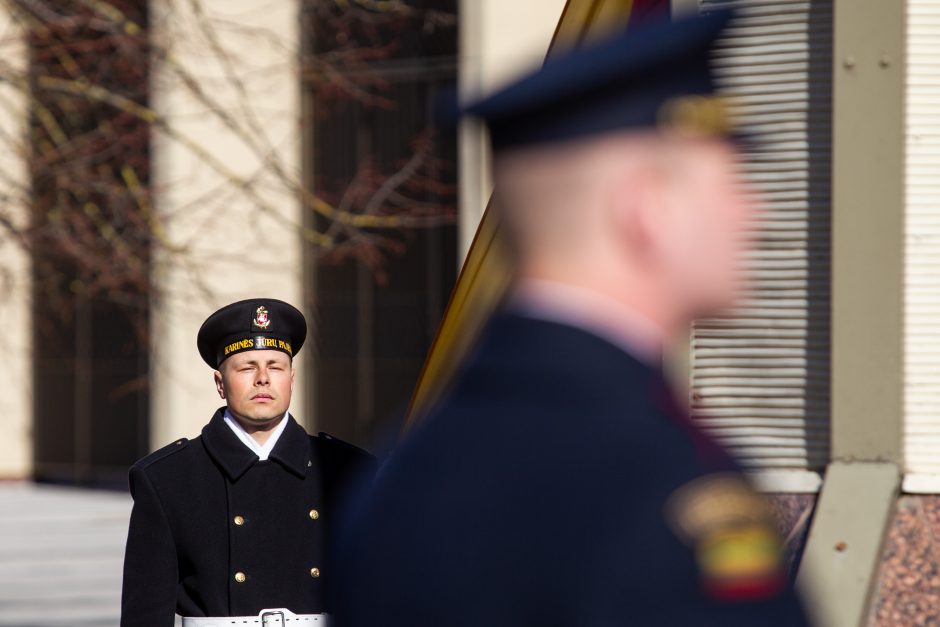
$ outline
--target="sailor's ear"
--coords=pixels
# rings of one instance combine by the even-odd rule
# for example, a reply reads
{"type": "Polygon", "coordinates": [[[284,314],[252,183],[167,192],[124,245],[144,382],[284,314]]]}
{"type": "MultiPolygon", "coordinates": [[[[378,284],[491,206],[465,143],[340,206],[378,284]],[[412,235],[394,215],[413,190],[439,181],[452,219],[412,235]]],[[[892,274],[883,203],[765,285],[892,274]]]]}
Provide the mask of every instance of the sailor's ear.
{"type": "Polygon", "coordinates": [[[224,400],[226,398],[225,394],[225,390],[223,380],[223,376],[220,370],[215,370],[213,374],[215,385],[220,398],[224,400]]]}

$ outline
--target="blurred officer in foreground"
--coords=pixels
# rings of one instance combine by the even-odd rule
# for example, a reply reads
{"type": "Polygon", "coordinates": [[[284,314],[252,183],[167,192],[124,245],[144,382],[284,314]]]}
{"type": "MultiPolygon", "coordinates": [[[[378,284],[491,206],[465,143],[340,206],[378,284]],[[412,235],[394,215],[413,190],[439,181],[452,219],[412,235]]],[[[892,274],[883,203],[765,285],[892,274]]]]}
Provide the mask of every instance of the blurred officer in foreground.
{"type": "Polygon", "coordinates": [[[518,261],[518,280],[503,310],[494,317],[449,394],[406,439],[379,472],[374,489],[353,511],[338,560],[344,597],[335,622],[341,627],[712,625],[717,626],[805,625],[806,619],[788,581],[771,515],[722,449],[696,428],[673,398],[661,371],[663,347],[685,331],[694,318],[729,305],[737,290],[752,207],[738,180],[733,131],[714,94],[707,58],[728,17],[715,16],[635,30],[547,63],[541,70],[466,110],[488,122],[495,151],[497,202],[518,261]]]}
{"type": "Polygon", "coordinates": [[[227,406],[218,410],[197,439],[178,441],[137,462],[130,470],[130,486],[134,500],[125,559],[121,626],[172,627],[175,612],[184,617],[183,627],[242,625],[323,624],[324,588],[332,574],[323,566],[338,492],[351,474],[371,464],[368,454],[326,435],[309,436],[288,412],[295,376],[292,360],[305,342],[307,321],[292,305],[273,299],[252,299],[231,304],[210,316],[199,330],[197,344],[202,358],[214,371],[216,390],[227,406]]]}

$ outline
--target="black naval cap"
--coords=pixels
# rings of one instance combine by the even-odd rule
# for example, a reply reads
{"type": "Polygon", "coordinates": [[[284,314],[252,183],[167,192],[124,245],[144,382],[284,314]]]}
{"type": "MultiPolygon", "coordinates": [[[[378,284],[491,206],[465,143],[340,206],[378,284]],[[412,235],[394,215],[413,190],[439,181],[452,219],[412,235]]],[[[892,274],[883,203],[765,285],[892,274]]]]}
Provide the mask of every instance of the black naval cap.
{"type": "Polygon", "coordinates": [[[197,335],[197,345],[201,356],[208,365],[215,369],[226,359],[235,354],[250,350],[277,350],[285,353],[292,358],[299,352],[306,338],[307,331],[306,320],[298,309],[283,301],[269,298],[254,298],[233,303],[216,311],[203,323],[197,335]]]}
{"type": "Polygon", "coordinates": [[[494,151],[525,146],[570,140],[621,129],[657,128],[685,135],[726,137],[732,140],[744,139],[733,128],[724,100],[715,95],[715,86],[710,66],[711,50],[732,16],[730,11],[721,11],[709,15],[684,18],[676,21],[658,20],[607,37],[548,60],[540,69],[488,97],[458,108],[457,114],[477,117],[488,125],[494,151]]]}

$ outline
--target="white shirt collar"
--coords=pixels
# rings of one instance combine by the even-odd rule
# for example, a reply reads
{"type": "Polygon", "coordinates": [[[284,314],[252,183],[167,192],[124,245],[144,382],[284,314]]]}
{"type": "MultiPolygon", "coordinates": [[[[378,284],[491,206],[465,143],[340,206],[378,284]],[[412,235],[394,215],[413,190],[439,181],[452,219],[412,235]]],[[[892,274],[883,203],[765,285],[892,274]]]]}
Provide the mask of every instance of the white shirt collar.
{"type": "Polygon", "coordinates": [[[279,438],[285,429],[290,417],[290,413],[286,413],[279,423],[272,431],[270,435],[263,445],[258,443],[241,425],[238,421],[233,418],[227,408],[224,413],[224,421],[232,430],[239,439],[253,452],[258,456],[260,461],[264,461],[268,459],[270,454],[279,438]]]}

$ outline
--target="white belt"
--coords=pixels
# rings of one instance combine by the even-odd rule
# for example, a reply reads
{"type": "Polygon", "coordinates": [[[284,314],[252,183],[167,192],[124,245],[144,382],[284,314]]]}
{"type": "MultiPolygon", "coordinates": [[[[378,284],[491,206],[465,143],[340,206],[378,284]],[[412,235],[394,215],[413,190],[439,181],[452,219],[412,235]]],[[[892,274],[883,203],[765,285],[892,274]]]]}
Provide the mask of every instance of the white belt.
{"type": "Polygon", "coordinates": [[[257,616],[225,617],[183,617],[182,622],[183,627],[222,627],[237,626],[282,627],[293,627],[306,626],[327,627],[327,616],[323,614],[311,614],[297,615],[284,608],[264,609],[257,616]]]}

